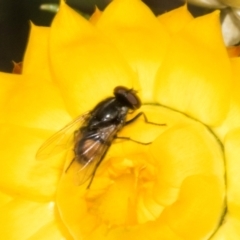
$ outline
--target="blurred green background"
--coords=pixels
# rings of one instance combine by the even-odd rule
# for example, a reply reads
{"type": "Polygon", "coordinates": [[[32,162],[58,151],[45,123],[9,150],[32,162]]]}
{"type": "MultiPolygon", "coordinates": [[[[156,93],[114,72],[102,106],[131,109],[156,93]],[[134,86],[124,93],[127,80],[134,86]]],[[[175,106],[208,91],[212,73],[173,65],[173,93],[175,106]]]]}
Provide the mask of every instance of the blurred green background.
{"type": "MultiPolygon", "coordinates": [[[[29,31],[29,21],[32,21],[36,25],[49,26],[54,16],[54,12],[41,10],[40,7],[43,4],[55,3],[56,5],[59,1],[57,0],[0,0],[0,71],[11,72],[13,67],[12,61],[18,62],[22,61],[23,56],[27,42],[29,31]]],[[[96,4],[99,9],[103,10],[108,5],[111,0],[67,0],[67,4],[81,12],[90,15],[93,11],[96,4]]],[[[152,10],[156,15],[170,10],[179,6],[183,5],[183,0],[143,0],[152,10]]],[[[203,14],[206,10],[189,5],[189,9],[195,16],[203,14]]]]}

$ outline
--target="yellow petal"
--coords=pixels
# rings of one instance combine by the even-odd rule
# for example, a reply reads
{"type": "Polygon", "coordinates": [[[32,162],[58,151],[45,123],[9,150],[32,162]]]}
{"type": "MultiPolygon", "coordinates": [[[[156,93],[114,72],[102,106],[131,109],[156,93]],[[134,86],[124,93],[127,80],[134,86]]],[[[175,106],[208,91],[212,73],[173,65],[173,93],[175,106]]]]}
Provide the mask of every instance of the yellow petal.
{"type": "Polygon", "coordinates": [[[158,19],[168,31],[170,34],[174,34],[180,31],[186,24],[190,22],[193,18],[191,14],[188,10],[187,8],[187,4],[186,4],[183,6],[178,8],[163,14],[158,16],[158,19]]]}
{"type": "Polygon", "coordinates": [[[12,201],[13,197],[1,191],[0,192],[0,208],[4,207],[3,206],[11,201],[12,201]]]}
{"type": "Polygon", "coordinates": [[[199,239],[212,233],[220,222],[225,205],[225,194],[224,161],[223,152],[217,138],[202,124],[179,113],[163,107],[145,106],[141,109],[149,120],[158,123],[162,121],[167,126],[158,126],[146,123],[143,117],[125,127],[119,136],[129,136],[133,139],[141,142],[145,135],[150,145],[144,145],[131,141],[117,141],[113,143],[104,160],[97,170],[90,189],[86,189],[88,182],[80,186],[73,185],[79,169],[79,164],[75,161],[67,173],[63,174],[58,188],[57,197],[58,206],[64,221],[73,236],[78,239],[97,239],[101,238],[108,239],[156,239],[156,235],[163,239],[177,239],[186,238],[189,226],[194,221],[191,239],[199,239]],[[213,213],[206,219],[209,212],[213,213]],[[66,195],[73,196],[66,199],[66,195]],[[118,156],[113,155],[120,152],[118,156]],[[131,145],[135,145],[131,150],[131,145]]]}
{"type": "Polygon", "coordinates": [[[179,125],[181,126],[172,127],[159,136],[153,143],[150,150],[158,163],[160,167],[159,177],[163,183],[168,183],[170,186],[177,187],[182,183],[183,179],[190,175],[201,174],[209,174],[213,173],[219,176],[219,179],[222,179],[224,174],[223,157],[220,146],[217,143],[217,141],[205,127],[197,124],[192,125],[188,124],[188,127],[179,125]]]}
{"type": "MultiPolygon", "coordinates": [[[[24,71],[22,75],[0,74],[0,106],[1,110],[0,139],[0,239],[25,240],[47,239],[128,240],[181,240],[185,239],[196,240],[210,238],[215,240],[238,239],[240,235],[240,195],[238,191],[239,176],[238,172],[240,143],[239,76],[239,58],[229,58],[221,36],[218,16],[217,12],[193,20],[185,6],[157,18],[152,13],[140,0],[114,0],[101,15],[96,12],[88,22],[66,5],[62,0],[60,10],[57,14],[50,29],[32,26],[30,41],[25,57],[24,71]],[[143,97],[143,102],[156,102],[160,105],[143,105],[138,112],[144,112],[151,123],[147,122],[143,115],[123,128],[117,135],[126,139],[115,139],[96,172],[91,186],[87,189],[88,181],[80,186],[76,185],[76,178],[82,174],[78,161],[74,161],[68,171],[64,170],[74,158],[73,146],[61,155],[52,156],[44,160],[36,159],[36,153],[44,139],[63,126],[72,119],[67,112],[74,116],[92,108],[97,102],[110,95],[117,84],[138,90],[143,97]],[[39,52],[34,49],[40,44],[39,52]]],[[[129,114],[128,119],[134,118],[135,114],[129,114]]]]}
{"type": "Polygon", "coordinates": [[[2,110],[6,107],[7,101],[8,103],[7,99],[9,99],[9,96],[11,96],[12,88],[13,90],[16,85],[17,87],[19,80],[20,82],[22,78],[20,75],[14,74],[9,74],[1,72],[0,73],[0,86],[1,84],[0,91],[0,107],[1,111],[0,112],[0,116],[1,122],[5,122],[6,120],[6,119],[5,111],[2,110]]]}
{"type": "Polygon", "coordinates": [[[235,218],[228,215],[227,214],[224,218],[222,225],[218,230],[213,236],[211,239],[214,240],[232,240],[239,239],[240,233],[240,224],[239,220],[235,219],[235,218]]]}
{"type": "Polygon", "coordinates": [[[0,210],[1,211],[0,222],[1,226],[0,237],[2,239],[16,240],[15,239],[21,240],[25,240],[32,236],[36,232],[44,226],[48,224],[54,220],[54,202],[44,203],[39,203],[30,201],[20,198],[16,198],[10,202],[2,208],[0,210]]]}
{"type": "Polygon", "coordinates": [[[50,29],[47,27],[43,27],[35,26],[32,22],[31,24],[31,28],[30,35],[26,51],[25,53],[23,63],[24,61],[23,68],[23,74],[31,74],[41,76],[47,79],[51,79],[51,75],[49,67],[49,57],[48,50],[49,35],[50,29]]]}
{"type": "Polygon", "coordinates": [[[113,44],[105,37],[97,31],[95,27],[67,6],[63,2],[60,10],[54,20],[51,27],[50,52],[51,63],[54,79],[59,85],[68,109],[74,116],[76,116],[94,107],[96,103],[110,95],[115,87],[119,85],[123,85],[130,88],[133,86],[137,88],[135,75],[113,44]]]}
{"type": "Polygon", "coordinates": [[[158,72],[155,88],[155,99],[160,103],[168,106],[185,113],[209,125],[219,125],[224,119],[229,109],[232,82],[230,65],[226,50],[221,35],[218,11],[208,15],[194,19],[178,34],[174,35],[173,41],[161,67],[158,72]]]}
{"type": "Polygon", "coordinates": [[[169,36],[164,28],[153,14],[148,7],[138,0],[115,0],[106,8],[101,17],[97,23],[97,27],[105,33],[114,43],[132,68],[136,73],[141,85],[141,92],[143,101],[148,102],[153,100],[152,92],[156,73],[162,62],[166,52],[169,41],[169,36]]]}
{"type": "Polygon", "coordinates": [[[96,24],[101,16],[102,15],[102,11],[99,10],[97,6],[96,5],[94,13],[92,14],[89,20],[93,25],[97,25],[96,24]]]}
{"type": "Polygon", "coordinates": [[[226,164],[226,174],[227,182],[228,206],[229,214],[240,221],[240,201],[239,182],[240,180],[239,175],[240,161],[239,163],[240,149],[240,129],[236,129],[236,130],[229,133],[226,137],[225,142],[226,164]]]}
{"type": "Polygon", "coordinates": [[[222,190],[218,183],[218,179],[214,176],[195,175],[187,178],[184,181],[181,188],[178,199],[174,204],[166,208],[161,217],[161,221],[165,223],[169,224],[170,228],[179,236],[183,239],[189,239],[196,240],[205,238],[213,233],[218,227],[221,222],[221,217],[224,212],[224,203],[223,199],[222,190]],[[189,231],[189,226],[191,226],[191,231],[189,231]]]}
{"type": "Polygon", "coordinates": [[[0,191],[0,225],[1,223],[0,232],[0,238],[3,239],[15,240],[16,239],[23,240],[27,239],[36,240],[40,240],[44,239],[48,240],[57,239],[68,240],[72,240],[72,238],[61,221],[59,217],[56,213],[55,205],[53,202],[43,203],[38,203],[21,198],[8,195],[0,191]]]}
{"type": "Polygon", "coordinates": [[[223,123],[218,128],[214,128],[214,130],[223,141],[225,136],[228,132],[229,132],[237,128],[239,128],[240,110],[240,94],[239,96],[240,88],[240,58],[232,58],[231,61],[232,72],[233,86],[231,93],[230,100],[230,108],[228,114],[225,119],[223,123]]]}
{"type": "Polygon", "coordinates": [[[24,196],[26,196],[32,199],[44,200],[53,198],[56,190],[56,186],[62,170],[61,165],[64,163],[59,158],[57,162],[49,161],[36,161],[36,152],[42,142],[42,139],[44,135],[42,131],[13,125],[1,124],[0,127],[1,131],[0,146],[1,144],[0,153],[1,158],[0,165],[0,186],[3,186],[11,192],[24,196]]]}
{"type": "MultiPolygon", "coordinates": [[[[2,110],[4,114],[5,121],[9,123],[16,124],[22,126],[34,128],[42,128],[52,130],[50,131],[58,130],[71,120],[69,115],[65,109],[65,105],[62,99],[59,91],[54,84],[49,82],[45,81],[40,77],[32,75],[20,75],[13,78],[17,80],[10,90],[8,90],[9,95],[6,97],[6,102],[2,110]]],[[[6,81],[13,75],[3,75],[6,81]]]]}

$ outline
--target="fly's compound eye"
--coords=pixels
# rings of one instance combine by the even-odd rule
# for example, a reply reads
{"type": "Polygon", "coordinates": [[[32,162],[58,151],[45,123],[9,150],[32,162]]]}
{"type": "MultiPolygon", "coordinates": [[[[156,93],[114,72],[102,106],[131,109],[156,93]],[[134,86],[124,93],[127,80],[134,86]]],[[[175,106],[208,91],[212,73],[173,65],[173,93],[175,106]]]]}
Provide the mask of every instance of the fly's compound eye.
{"type": "Polygon", "coordinates": [[[131,109],[136,109],[140,108],[141,104],[141,102],[139,98],[136,94],[136,91],[132,90],[134,89],[129,89],[125,87],[121,86],[119,86],[114,89],[114,94],[117,100],[118,100],[131,109]]]}

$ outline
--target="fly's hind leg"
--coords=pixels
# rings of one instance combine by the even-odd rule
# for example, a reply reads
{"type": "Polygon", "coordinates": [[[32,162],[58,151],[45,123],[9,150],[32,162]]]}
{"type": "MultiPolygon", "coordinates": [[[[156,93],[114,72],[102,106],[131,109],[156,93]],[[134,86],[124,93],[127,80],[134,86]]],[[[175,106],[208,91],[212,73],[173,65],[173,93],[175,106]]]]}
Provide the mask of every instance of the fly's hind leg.
{"type": "Polygon", "coordinates": [[[102,141],[100,141],[102,144],[106,144],[108,147],[105,151],[103,155],[101,157],[99,161],[96,165],[92,174],[91,178],[87,187],[87,189],[89,189],[92,183],[96,173],[97,169],[103,160],[107,152],[107,151],[111,144],[112,143],[108,141],[104,141],[103,139],[99,139],[102,141]]]}
{"type": "Polygon", "coordinates": [[[66,174],[68,170],[75,160],[75,158],[73,158],[71,162],[69,164],[65,171],[66,174]]]}
{"type": "Polygon", "coordinates": [[[115,136],[115,139],[122,139],[134,142],[140,144],[144,145],[148,145],[152,143],[153,142],[148,142],[146,143],[142,142],[132,139],[129,137],[119,136],[115,136]]]}
{"type": "Polygon", "coordinates": [[[103,156],[102,156],[100,160],[95,167],[90,180],[87,186],[87,190],[88,188],[89,190],[92,183],[96,173],[97,169],[104,158],[106,154],[107,151],[106,151],[103,156]]]}

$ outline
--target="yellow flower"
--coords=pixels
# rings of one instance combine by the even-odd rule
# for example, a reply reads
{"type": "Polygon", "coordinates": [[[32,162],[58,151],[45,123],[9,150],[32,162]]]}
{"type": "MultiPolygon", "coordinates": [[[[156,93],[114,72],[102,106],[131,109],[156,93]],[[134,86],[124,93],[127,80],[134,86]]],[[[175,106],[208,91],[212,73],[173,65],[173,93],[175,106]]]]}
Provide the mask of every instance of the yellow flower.
{"type": "MultiPolygon", "coordinates": [[[[101,13],[98,9],[88,22],[62,2],[59,10],[50,28],[32,26],[28,45],[23,62],[23,71],[21,75],[0,73],[0,104],[1,108],[0,163],[0,239],[24,240],[29,239],[85,239],[89,240],[102,239],[139,239],[190,240],[207,239],[238,239],[240,235],[240,193],[238,189],[239,176],[240,136],[240,102],[239,91],[240,59],[229,54],[222,40],[218,12],[194,19],[187,10],[186,5],[156,18],[140,0],[115,0],[101,13]],[[145,113],[149,121],[167,126],[147,124],[142,117],[122,129],[119,135],[144,143],[152,142],[147,145],[139,144],[133,141],[117,140],[113,143],[103,161],[97,170],[90,189],[86,189],[88,182],[78,186],[75,182],[79,166],[75,162],[67,173],[65,170],[74,156],[71,149],[50,156],[46,159],[36,159],[36,153],[40,146],[53,134],[73,119],[94,107],[98,102],[111,95],[115,86],[125,86],[137,90],[143,104],[140,111],[145,113]]],[[[136,114],[130,113],[129,120],[136,114]]]]}

